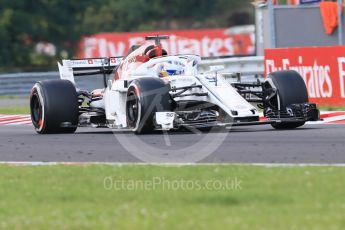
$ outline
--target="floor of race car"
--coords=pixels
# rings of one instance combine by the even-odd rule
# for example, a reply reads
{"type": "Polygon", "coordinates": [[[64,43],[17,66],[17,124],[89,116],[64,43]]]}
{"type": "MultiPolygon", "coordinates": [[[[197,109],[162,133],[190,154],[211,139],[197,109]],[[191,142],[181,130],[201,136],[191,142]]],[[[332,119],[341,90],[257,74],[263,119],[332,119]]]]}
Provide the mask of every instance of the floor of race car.
{"type": "MultiPolygon", "coordinates": [[[[113,133],[110,129],[79,128],[76,134],[44,135],[37,135],[31,125],[2,125],[0,129],[0,162],[9,161],[54,162],[142,162],[126,150],[125,146],[120,144],[121,139],[137,145],[134,138],[139,138],[142,143],[161,149],[160,154],[174,158],[169,150],[186,151],[185,155],[200,151],[200,145],[189,146],[196,143],[214,145],[214,141],[218,136],[219,132],[207,133],[174,132],[167,134],[158,133],[138,136],[131,133],[113,133]]],[[[300,128],[293,130],[275,130],[269,125],[241,127],[233,127],[221,142],[216,144],[214,152],[200,162],[237,163],[290,163],[341,164],[345,163],[345,124],[308,124],[300,128]]]]}

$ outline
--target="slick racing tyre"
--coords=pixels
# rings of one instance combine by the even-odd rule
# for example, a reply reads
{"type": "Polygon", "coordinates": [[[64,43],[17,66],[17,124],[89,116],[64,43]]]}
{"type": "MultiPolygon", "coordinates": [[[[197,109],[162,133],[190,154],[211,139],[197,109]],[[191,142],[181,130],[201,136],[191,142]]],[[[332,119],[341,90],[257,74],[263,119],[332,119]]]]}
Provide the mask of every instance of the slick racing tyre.
{"type": "Polygon", "coordinates": [[[31,119],[37,133],[41,134],[60,133],[74,133],[78,124],[78,99],[75,87],[69,80],[46,80],[37,82],[32,88],[30,96],[30,101],[31,119]]]}
{"type": "Polygon", "coordinates": [[[136,134],[144,133],[148,133],[153,131],[155,127],[154,122],[154,117],[156,112],[172,111],[172,100],[169,93],[169,88],[164,82],[164,81],[158,78],[140,78],[133,81],[130,85],[127,92],[126,111],[127,124],[129,128],[133,130],[136,134]]]}
{"type": "MultiPolygon", "coordinates": [[[[269,85],[277,90],[276,96],[271,99],[271,101],[279,111],[285,111],[287,106],[293,104],[308,103],[308,95],[306,86],[300,74],[295,71],[279,71],[270,73],[266,80],[269,85]]],[[[299,127],[305,124],[305,121],[298,121],[294,122],[288,121],[290,122],[284,122],[272,124],[272,127],[279,129],[291,129],[299,127]]]]}

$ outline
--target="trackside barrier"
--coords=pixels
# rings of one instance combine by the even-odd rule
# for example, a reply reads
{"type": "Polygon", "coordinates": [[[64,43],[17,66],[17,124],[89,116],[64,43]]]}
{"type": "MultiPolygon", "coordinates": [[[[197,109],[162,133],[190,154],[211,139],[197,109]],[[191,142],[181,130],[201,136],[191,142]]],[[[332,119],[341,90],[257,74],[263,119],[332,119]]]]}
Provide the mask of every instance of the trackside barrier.
{"type": "MultiPolygon", "coordinates": [[[[41,80],[52,79],[58,79],[60,74],[56,71],[51,71],[49,72],[34,72],[18,73],[0,74],[0,95],[24,95],[29,93],[34,83],[41,80]]],[[[226,58],[212,59],[202,60],[199,66],[199,71],[203,72],[209,70],[211,66],[215,66],[220,65],[226,68],[220,72],[227,73],[240,73],[246,76],[263,75],[264,71],[264,56],[254,56],[252,57],[246,57],[226,58]]],[[[76,81],[77,87],[88,90],[91,90],[95,88],[101,88],[103,85],[102,77],[100,74],[99,77],[92,76],[88,76],[76,77],[76,81]]]]}
{"type": "MultiPolygon", "coordinates": [[[[55,79],[59,79],[59,72],[55,71],[49,72],[42,72],[18,73],[4,74],[0,74],[0,95],[28,95],[32,87],[37,81],[55,79]]],[[[102,75],[96,76],[90,76],[76,77],[76,81],[77,87],[82,89],[91,90],[97,88],[102,88],[103,84],[102,75]]]]}
{"type": "Polygon", "coordinates": [[[29,94],[30,91],[33,85],[36,81],[47,79],[58,79],[59,75],[57,71],[54,71],[50,72],[38,72],[20,73],[0,74],[0,95],[20,95],[29,94]]]}
{"type": "Polygon", "coordinates": [[[202,60],[202,61],[199,65],[199,71],[203,72],[209,70],[210,66],[224,65],[225,69],[225,70],[221,72],[237,73],[241,73],[243,75],[262,75],[264,72],[264,57],[262,56],[251,56],[249,57],[240,57],[232,58],[212,59],[202,60]]]}

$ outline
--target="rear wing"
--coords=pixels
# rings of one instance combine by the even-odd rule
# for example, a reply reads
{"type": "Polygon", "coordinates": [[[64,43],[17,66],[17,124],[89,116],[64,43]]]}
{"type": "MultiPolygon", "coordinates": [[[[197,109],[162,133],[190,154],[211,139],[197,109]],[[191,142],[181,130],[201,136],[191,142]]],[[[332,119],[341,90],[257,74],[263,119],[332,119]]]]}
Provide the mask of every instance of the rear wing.
{"type": "Polygon", "coordinates": [[[62,60],[62,64],[58,63],[60,78],[68,80],[75,84],[74,76],[93,75],[99,74],[103,74],[103,75],[112,73],[117,67],[121,62],[123,58],[121,57],[111,57],[109,58],[98,58],[78,59],[62,60]]]}

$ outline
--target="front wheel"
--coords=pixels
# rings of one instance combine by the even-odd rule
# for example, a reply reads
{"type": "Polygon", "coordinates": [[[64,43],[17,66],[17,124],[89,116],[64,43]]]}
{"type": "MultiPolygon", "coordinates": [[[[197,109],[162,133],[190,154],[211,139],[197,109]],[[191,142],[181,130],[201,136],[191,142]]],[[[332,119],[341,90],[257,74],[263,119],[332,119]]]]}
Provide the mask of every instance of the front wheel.
{"type": "MultiPolygon", "coordinates": [[[[270,73],[265,82],[265,86],[268,88],[273,88],[277,92],[275,96],[270,99],[269,104],[272,106],[269,108],[278,112],[286,111],[287,107],[291,106],[293,104],[301,104],[308,103],[308,94],[306,86],[303,79],[298,72],[289,70],[290,71],[279,71],[270,73]]],[[[284,122],[272,124],[272,127],[276,129],[293,129],[304,125],[306,121],[296,121],[294,122],[290,121],[288,122],[284,122]]]]}
{"type": "Polygon", "coordinates": [[[130,85],[127,92],[126,110],[127,124],[128,128],[132,129],[137,134],[143,133],[147,133],[153,131],[155,127],[154,120],[156,112],[172,111],[172,100],[169,93],[169,89],[162,79],[156,78],[140,78],[133,81],[130,85]]]}

